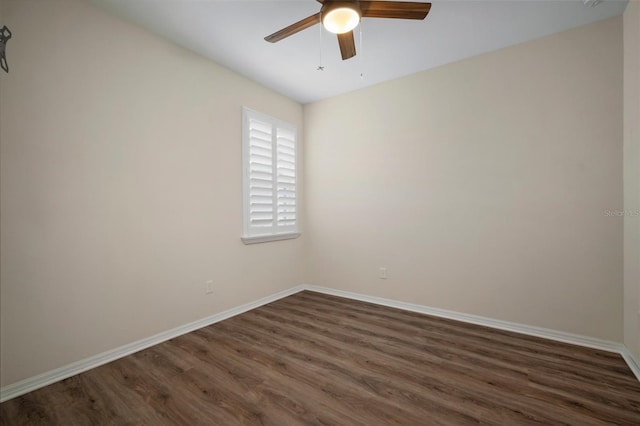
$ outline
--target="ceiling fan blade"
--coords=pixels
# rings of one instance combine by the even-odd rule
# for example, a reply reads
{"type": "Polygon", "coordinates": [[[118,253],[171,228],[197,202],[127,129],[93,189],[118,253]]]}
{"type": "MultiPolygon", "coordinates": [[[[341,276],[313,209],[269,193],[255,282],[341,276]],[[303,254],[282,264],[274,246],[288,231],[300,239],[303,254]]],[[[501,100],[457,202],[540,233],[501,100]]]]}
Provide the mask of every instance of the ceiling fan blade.
{"type": "Polygon", "coordinates": [[[359,5],[362,13],[362,17],[375,18],[415,19],[420,20],[425,19],[431,8],[431,3],[411,2],[381,1],[360,1],[359,5]]]}
{"type": "Polygon", "coordinates": [[[343,61],[344,60],[348,59],[356,55],[356,51],[353,31],[342,34],[337,34],[339,44],[342,57],[343,61]]]}
{"type": "Polygon", "coordinates": [[[272,34],[264,38],[267,41],[273,43],[277,42],[296,33],[312,26],[320,22],[320,12],[295,23],[272,34]]]}

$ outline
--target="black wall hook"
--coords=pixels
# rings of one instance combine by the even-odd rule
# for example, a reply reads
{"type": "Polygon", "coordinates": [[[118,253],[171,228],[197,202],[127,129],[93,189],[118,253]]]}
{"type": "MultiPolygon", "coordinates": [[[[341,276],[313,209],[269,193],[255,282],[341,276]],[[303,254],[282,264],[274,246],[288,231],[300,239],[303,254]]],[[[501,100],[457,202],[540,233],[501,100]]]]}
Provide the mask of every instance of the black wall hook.
{"type": "Polygon", "coordinates": [[[7,41],[12,37],[11,31],[4,25],[0,33],[0,65],[4,71],[8,73],[9,71],[8,65],[6,59],[5,53],[6,45],[7,41]]]}

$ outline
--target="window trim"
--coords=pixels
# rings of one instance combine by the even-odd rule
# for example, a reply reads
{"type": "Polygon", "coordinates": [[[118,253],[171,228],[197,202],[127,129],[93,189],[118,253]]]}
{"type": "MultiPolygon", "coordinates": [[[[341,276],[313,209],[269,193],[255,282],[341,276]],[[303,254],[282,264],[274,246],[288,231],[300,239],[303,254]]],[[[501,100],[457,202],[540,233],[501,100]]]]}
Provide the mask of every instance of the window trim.
{"type": "Polygon", "coordinates": [[[297,238],[302,235],[299,231],[294,233],[282,233],[263,235],[247,237],[244,236],[240,238],[245,245],[247,245],[267,242],[284,240],[297,238]]]}
{"type": "MultiPolygon", "coordinates": [[[[252,244],[298,238],[301,234],[299,230],[299,161],[298,134],[297,127],[292,124],[246,107],[242,107],[242,185],[243,207],[242,215],[243,225],[241,240],[245,244],[252,244]],[[279,233],[276,227],[270,228],[267,233],[251,233],[250,227],[249,214],[250,195],[249,190],[249,171],[250,142],[249,121],[252,119],[262,121],[268,123],[272,126],[273,134],[272,140],[275,144],[278,129],[285,129],[293,132],[294,136],[295,152],[295,206],[296,210],[295,215],[295,225],[287,227],[279,233]]],[[[277,204],[274,204],[274,219],[277,218],[277,204]]],[[[272,147],[272,152],[276,152],[278,146],[274,144],[272,147]]],[[[275,187],[277,178],[274,174],[274,191],[278,190],[275,187]]],[[[273,159],[275,165],[277,160],[275,155],[273,159]]]]}

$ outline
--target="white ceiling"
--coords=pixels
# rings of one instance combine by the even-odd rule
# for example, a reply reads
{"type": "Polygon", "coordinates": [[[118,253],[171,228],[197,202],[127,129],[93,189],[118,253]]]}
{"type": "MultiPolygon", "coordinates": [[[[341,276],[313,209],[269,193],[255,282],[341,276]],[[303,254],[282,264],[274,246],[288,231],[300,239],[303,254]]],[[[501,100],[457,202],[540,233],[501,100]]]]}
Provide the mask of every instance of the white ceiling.
{"type": "Polygon", "coordinates": [[[321,36],[320,25],[312,27],[274,44],[265,41],[264,37],[294,22],[318,12],[321,5],[313,0],[91,0],[107,9],[161,36],[250,78],[301,103],[319,100],[479,54],[622,14],[627,4],[627,0],[606,0],[594,7],[585,6],[582,0],[439,1],[434,0],[430,13],[424,21],[364,18],[362,24],[362,47],[356,30],[357,57],[342,62],[335,35],[325,32],[321,36]],[[317,71],[321,54],[324,71],[317,71]]]}

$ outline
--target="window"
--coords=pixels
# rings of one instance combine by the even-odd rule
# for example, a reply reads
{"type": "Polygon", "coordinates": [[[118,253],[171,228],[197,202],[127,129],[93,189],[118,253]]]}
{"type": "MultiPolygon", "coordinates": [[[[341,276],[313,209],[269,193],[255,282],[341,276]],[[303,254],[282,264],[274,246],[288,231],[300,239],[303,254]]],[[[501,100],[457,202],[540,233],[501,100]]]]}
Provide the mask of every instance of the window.
{"type": "Polygon", "coordinates": [[[296,164],[297,134],[295,126],[247,108],[243,108],[243,189],[244,225],[242,241],[246,244],[264,242],[298,237],[297,194],[296,164]]]}

